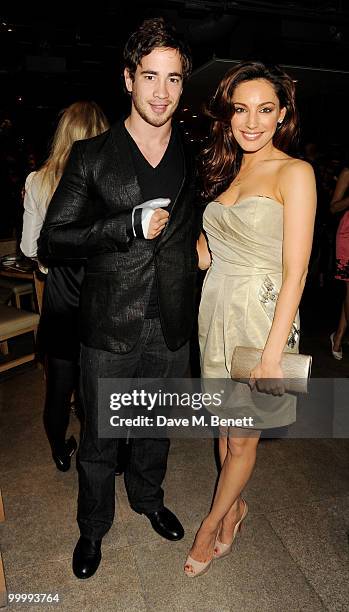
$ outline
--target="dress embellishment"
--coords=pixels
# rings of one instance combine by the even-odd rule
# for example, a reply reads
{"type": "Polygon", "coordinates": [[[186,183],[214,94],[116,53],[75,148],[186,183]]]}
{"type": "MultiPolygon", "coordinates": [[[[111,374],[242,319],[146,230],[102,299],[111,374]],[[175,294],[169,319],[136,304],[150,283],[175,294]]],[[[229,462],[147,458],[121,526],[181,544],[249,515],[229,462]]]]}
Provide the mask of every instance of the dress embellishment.
{"type": "MultiPolygon", "coordinates": [[[[276,287],[274,283],[267,274],[259,291],[259,300],[264,310],[271,321],[273,320],[276,303],[279,295],[276,287]]],[[[297,343],[299,339],[300,331],[297,327],[295,322],[293,322],[289,336],[286,345],[291,349],[293,349],[297,343]]]]}

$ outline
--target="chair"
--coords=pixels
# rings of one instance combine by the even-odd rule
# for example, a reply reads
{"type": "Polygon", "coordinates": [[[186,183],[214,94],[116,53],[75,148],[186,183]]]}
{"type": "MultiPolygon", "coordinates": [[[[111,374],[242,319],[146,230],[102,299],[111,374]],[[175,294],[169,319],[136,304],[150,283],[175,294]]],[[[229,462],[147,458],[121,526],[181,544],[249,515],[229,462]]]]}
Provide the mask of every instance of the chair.
{"type": "Polygon", "coordinates": [[[10,302],[12,294],[12,290],[9,288],[4,288],[0,286],[0,304],[6,305],[7,304],[10,302]]]}
{"type": "Polygon", "coordinates": [[[16,239],[10,237],[8,238],[0,239],[0,257],[2,257],[9,254],[15,254],[17,250],[17,243],[16,239]]]}
{"type": "Polygon", "coordinates": [[[28,281],[19,279],[15,279],[0,277],[0,288],[11,289],[13,298],[15,299],[16,308],[21,309],[21,298],[25,295],[31,295],[31,300],[32,310],[35,310],[34,298],[33,293],[33,282],[28,281]]]}
{"type": "MultiPolygon", "coordinates": [[[[10,306],[0,305],[0,353],[5,356],[9,356],[8,340],[17,336],[25,334],[29,332],[33,332],[35,341],[39,319],[39,315],[35,313],[24,311],[10,306]]],[[[17,366],[35,359],[35,352],[33,351],[20,357],[16,357],[0,362],[0,373],[17,366]]]]}

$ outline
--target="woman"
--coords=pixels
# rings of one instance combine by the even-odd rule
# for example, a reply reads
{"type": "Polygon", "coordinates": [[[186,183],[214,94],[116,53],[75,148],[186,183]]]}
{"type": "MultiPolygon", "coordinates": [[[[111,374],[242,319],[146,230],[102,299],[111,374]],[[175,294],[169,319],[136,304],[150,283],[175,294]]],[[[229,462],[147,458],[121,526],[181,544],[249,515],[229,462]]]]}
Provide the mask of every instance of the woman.
{"type": "MultiPolygon", "coordinates": [[[[79,348],[78,329],[78,308],[81,282],[83,277],[83,266],[60,267],[58,263],[49,268],[45,285],[39,331],[39,347],[45,356],[46,366],[46,395],[44,413],[44,424],[56,466],[61,471],[66,471],[70,468],[71,457],[77,449],[76,439],[72,436],[66,441],[65,437],[69,422],[71,396],[77,385],[79,348]]],[[[96,103],[87,101],[73,103],[62,114],[53,138],[50,154],[47,160],[39,170],[28,175],[25,186],[23,230],[20,248],[27,257],[36,258],[37,250],[37,242],[46,213],[47,207],[58,184],[67,162],[73,142],[77,140],[90,138],[99,135],[109,128],[108,122],[103,112],[96,103]]]]}
{"type": "MultiPolygon", "coordinates": [[[[210,141],[203,158],[203,181],[205,198],[210,201],[204,213],[204,226],[209,249],[202,234],[198,247],[200,267],[210,267],[205,279],[200,307],[199,327],[202,373],[203,378],[228,379],[234,346],[250,346],[263,349],[261,360],[251,372],[249,384],[253,388],[257,380],[258,390],[277,395],[284,394],[283,375],[280,363],[283,350],[298,352],[298,308],[305,282],[311,248],[316,204],[315,181],[312,168],[308,163],[290,157],[286,152],[295,141],[297,134],[294,82],[277,67],[267,67],[257,61],[240,64],[227,73],[219,85],[210,108],[212,124],[210,141]]],[[[229,428],[227,434],[219,439],[221,468],[218,484],[211,509],[199,528],[184,568],[188,577],[195,577],[207,571],[212,561],[229,553],[236,534],[247,514],[247,505],[241,496],[253,470],[260,430],[229,428]]],[[[268,401],[278,400],[271,426],[287,425],[295,420],[293,396],[283,398],[267,396],[268,401]]],[[[249,388],[238,382],[234,388],[234,401],[243,408],[249,388]]],[[[269,427],[267,415],[263,426],[269,427]]]]}
{"type": "Polygon", "coordinates": [[[330,208],[332,213],[344,212],[338,227],[336,237],[336,278],[345,282],[345,295],[337,330],[331,334],[330,338],[332,354],[335,359],[341,360],[343,356],[342,349],[342,339],[347,329],[349,318],[349,191],[349,168],[345,167],[342,171],[338,179],[331,203],[330,208]]]}

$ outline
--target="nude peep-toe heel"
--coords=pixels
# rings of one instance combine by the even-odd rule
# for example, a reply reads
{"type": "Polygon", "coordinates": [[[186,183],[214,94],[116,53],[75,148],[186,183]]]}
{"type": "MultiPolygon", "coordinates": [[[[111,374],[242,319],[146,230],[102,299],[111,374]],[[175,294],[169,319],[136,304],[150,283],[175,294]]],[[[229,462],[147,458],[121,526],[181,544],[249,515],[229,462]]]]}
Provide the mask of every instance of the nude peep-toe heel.
{"type": "Polygon", "coordinates": [[[244,505],[244,509],[242,515],[240,519],[236,524],[234,529],[232,541],[230,544],[225,544],[218,539],[217,536],[216,540],[213,559],[220,559],[225,557],[231,553],[232,549],[233,543],[238,532],[242,529],[243,522],[246,517],[248,513],[248,506],[246,501],[241,497],[244,505]]]}
{"type": "Polygon", "coordinates": [[[197,561],[188,555],[185,563],[184,570],[187,577],[192,578],[197,577],[204,574],[208,572],[213,561],[213,558],[206,562],[201,562],[197,561]],[[187,565],[191,565],[192,571],[186,568],[187,565]]]}

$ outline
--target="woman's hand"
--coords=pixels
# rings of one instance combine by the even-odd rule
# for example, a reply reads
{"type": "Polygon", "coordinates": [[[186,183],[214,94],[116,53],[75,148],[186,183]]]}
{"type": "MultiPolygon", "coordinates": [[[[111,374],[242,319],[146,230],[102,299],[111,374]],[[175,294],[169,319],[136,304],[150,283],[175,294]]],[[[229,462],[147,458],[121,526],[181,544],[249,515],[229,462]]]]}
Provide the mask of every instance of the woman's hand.
{"type": "Polygon", "coordinates": [[[276,362],[263,363],[263,356],[261,361],[254,367],[250,374],[249,385],[252,391],[257,386],[258,391],[280,396],[285,393],[284,377],[280,362],[276,362]]]}
{"type": "Polygon", "coordinates": [[[202,232],[197,243],[197,251],[199,260],[198,264],[199,270],[206,270],[210,267],[211,263],[211,256],[210,252],[208,248],[207,241],[205,236],[202,232]]]}

